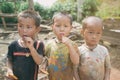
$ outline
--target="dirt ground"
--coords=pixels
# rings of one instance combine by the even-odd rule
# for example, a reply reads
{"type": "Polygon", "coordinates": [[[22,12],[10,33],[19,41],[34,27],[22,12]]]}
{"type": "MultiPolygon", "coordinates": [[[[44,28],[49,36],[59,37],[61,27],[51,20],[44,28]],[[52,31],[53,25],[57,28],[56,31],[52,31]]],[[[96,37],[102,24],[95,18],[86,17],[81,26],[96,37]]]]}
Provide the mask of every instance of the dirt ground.
{"type": "MultiPolygon", "coordinates": [[[[115,29],[120,30],[120,20],[110,20],[112,19],[104,21],[105,28],[103,34],[103,36],[101,40],[102,44],[106,46],[108,49],[110,53],[111,61],[112,68],[111,70],[111,74],[110,78],[112,78],[109,80],[120,80],[120,31],[119,33],[117,32],[111,32],[110,29],[115,29]]],[[[7,51],[7,48],[10,42],[14,39],[14,40],[18,38],[18,34],[14,33],[14,34],[7,35],[7,37],[5,34],[3,38],[1,34],[0,35],[0,80],[4,80],[3,78],[6,70],[6,66],[5,63],[6,59],[5,59],[7,51]]],[[[40,37],[43,38],[48,34],[45,33],[40,33],[40,37]]],[[[1,27],[0,30],[1,31],[2,31],[1,27]]]]}
{"type": "Polygon", "coordinates": [[[108,49],[110,53],[111,61],[112,68],[111,71],[111,75],[110,80],[120,80],[120,23],[120,19],[107,19],[109,20],[105,20],[104,23],[105,29],[104,30],[102,39],[104,40],[104,44],[108,49]],[[119,32],[110,31],[111,29],[118,30],[119,30],[119,32]]]}

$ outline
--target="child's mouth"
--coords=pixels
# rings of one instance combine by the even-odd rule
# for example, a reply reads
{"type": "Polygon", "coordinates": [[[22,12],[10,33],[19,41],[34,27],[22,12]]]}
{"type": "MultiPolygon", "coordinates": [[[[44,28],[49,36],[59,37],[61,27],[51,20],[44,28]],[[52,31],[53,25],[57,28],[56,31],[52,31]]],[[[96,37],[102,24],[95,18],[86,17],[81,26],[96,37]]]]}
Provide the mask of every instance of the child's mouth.
{"type": "Polygon", "coordinates": [[[22,37],[24,41],[26,37],[29,37],[27,35],[23,35],[22,37]]]}
{"type": "Polygon", "coordinates": [[[23,35],[25,37],[29,37],[27,35],[23,35]]]}
{"type": "Polygon", "coordinates": [[[64,36],[64,33],[60,33],[60,36],[64,36]]]}

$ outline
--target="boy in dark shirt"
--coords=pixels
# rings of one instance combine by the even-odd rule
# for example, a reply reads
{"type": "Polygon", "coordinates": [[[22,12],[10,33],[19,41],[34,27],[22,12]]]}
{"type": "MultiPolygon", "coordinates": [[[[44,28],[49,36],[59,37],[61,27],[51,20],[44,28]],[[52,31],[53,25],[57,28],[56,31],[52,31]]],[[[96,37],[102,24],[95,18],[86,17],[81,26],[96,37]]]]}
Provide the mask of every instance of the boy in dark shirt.
{"type": "Polygon", "coordinates": [[[19,40],[15,41],[14,41],[9,45],[8,50],[7,56],[8,60],[8,61],[7,65],[8,63],[7,75],[10,76],[8,75],[13,75],[17,77],[18,79],[19,80],[37,80],[38,69],[38,65],[42,62],[43,58],[44,50],[44,46],[42,42],[38,42],[36,39],[36,35],[40,30],[40,15],[34,11],[31,11],[27,10],[22,12],[18,15],[18,32],[21,38],[19,40]]]}

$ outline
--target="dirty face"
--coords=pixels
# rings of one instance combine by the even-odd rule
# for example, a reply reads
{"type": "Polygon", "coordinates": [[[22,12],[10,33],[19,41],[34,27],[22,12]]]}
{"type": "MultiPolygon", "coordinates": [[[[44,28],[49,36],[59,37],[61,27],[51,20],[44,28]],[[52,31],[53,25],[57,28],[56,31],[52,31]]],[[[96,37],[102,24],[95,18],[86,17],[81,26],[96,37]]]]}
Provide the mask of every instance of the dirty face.
{"type": "Polygon", "coordinates": [[[99,42],[100,39],[102,35],[102,26],[97,24],[96,22],[96,24],[92,23],[90,23],[90,25],[89,23],[85,29],[84,29],[82,33],[87,45],[90,47],[96,46],[99,42]]]}
{"type": "Polygon", "coordinates": [[[32,18],[28,18],[27,16],[27,18],[21,17],[18,19],[18,30],[19,34],[24,41],[24,37],[32,37],[30,38],[34,39],[36,33],[40,31],[39,30],[38,28],[40,27],[36,27],[35,24],[34,20],[32,18]]]}
{"type": "Polygon", "coordinates": [[[59,16],[55,18],[54,21],[53,25],[52,26],[53,31],[59,40],[61,41],[63,35],[64,36],[68,36],[72,28],[72,26],[69,18],[65,16],[59,16]]]}

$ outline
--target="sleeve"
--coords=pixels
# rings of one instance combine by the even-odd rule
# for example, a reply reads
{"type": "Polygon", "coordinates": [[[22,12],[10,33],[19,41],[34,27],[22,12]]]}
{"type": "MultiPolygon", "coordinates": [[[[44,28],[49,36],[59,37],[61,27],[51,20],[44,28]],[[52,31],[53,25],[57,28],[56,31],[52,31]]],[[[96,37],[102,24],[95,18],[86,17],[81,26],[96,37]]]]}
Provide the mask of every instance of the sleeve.
{"type": "Polygon", "coordinates": [[[105,54],[106,52],[105,59],[105,67],[106,69],[110,69],[111,67],[110,59],[109,50],[108,52],[107,48],[105,48],[105,54]]]}
{"type": "Polygon", "coordinates": [[[12,44],[11,43],[8,47],[7,58],[12,61],[13,61],[13,57],[14,49],[14,45],[12,44]]]}
{"type": "Polygon", "coordinates": [[[83,44],[78,47],[78,48],[80,55],[80,56],[84,54],[85,52],[86,54],[86,46],[85,48],[84,44],[83,44]]]}
{"type": "Polygon", "coordinates": [[[105,67],[106,69],[110,69],[111,67],[110,58],[109,53],[107,56],[106,54],[105,61],[105,67]]]}
{"type": "Polygon", "coordinates": [[[38,53],[39,54],[43,56],[44,56],[44,51],[45,53],[44,47],[44,43],[42,42],[37,43],[39,44],[37,51],[38,53]]]}
{"type": "Polygon", "coordinates": [[[50,40],[49,42],[48,40],[44,42],[45,44],[45,56],[49,57],[50,56],[51,48],[51,44],[54,43],[50,40]]]}

